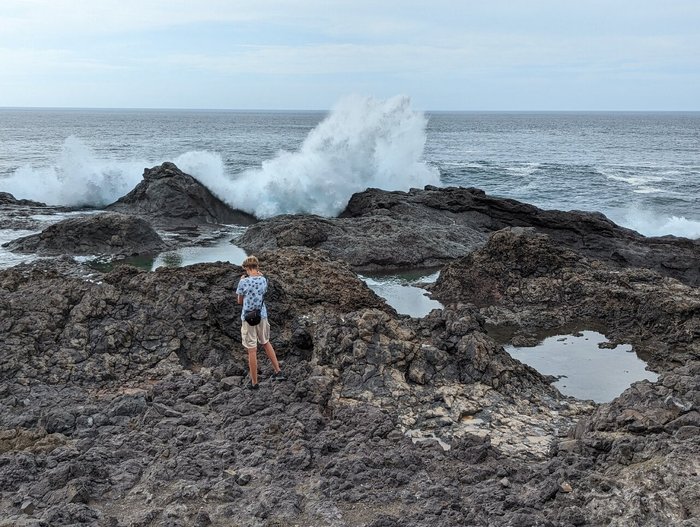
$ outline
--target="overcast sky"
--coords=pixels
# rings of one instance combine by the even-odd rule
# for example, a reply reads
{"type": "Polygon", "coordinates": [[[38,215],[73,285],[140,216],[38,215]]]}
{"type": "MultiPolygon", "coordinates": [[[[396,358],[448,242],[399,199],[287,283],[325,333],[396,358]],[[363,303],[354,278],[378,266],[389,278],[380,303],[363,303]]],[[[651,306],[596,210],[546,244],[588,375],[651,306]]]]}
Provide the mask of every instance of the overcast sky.
{"type": "Polygon", "coordinates": [[[0,106],[265,109],[328,109],[342,96],[353,93],[381,97],[409,94],[416,108],[426,110],[700,110],[700,0],[424,0],[420,2],[408,0],[286,0],[0,0],[0,106]]]}

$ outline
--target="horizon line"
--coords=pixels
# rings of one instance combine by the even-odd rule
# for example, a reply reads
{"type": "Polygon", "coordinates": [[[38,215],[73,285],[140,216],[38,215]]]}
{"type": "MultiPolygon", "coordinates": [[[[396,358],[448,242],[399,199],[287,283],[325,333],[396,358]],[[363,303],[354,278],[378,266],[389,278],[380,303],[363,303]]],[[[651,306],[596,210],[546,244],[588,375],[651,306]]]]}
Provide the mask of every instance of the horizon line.
{"type": "MultiPolygon", "coordinates": [[[[183,107],[123,107],[89,106],[82,107],[76,106],[0,106],[0,110],[78,110],[153,111],[232,112],[302,112],[325,113],[330,112],[332,108],[323,109],[301,108],[205,108],[183,107]]],[[[700,109],[676,109],[672,110],[666,109],[460,109],[424,109],[419,111],[434,113],[700,113],[700,109]]]]}

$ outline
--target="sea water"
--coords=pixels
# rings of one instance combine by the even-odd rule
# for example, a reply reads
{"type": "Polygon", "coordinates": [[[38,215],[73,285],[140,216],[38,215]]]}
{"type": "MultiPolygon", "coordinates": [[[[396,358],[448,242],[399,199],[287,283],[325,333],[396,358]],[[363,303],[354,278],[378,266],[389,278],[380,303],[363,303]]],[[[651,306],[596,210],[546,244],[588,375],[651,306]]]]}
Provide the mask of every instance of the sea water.
{"type": "Polygon", "coordinates": [[[371,186],[398,191],[430,184],[478,187],[495,196],[510,197],[548,209],[601,211],[620,224],[650,236],[670,234],[699,238],[700,230],[700,112],[479,113],[449,113],[422,111],[413,108],[409,98],[401,96],[383,100],[357,96],[344,99],[328,112],[294,112],[186,110],[0,109],[0,189],[18,197],[62,205],[104,206],[130,191],[142,178],[143,169],[170,160],[199,179],[227,203],[262,217],[293,212],[338,215],[352,194],[371,186]]]}

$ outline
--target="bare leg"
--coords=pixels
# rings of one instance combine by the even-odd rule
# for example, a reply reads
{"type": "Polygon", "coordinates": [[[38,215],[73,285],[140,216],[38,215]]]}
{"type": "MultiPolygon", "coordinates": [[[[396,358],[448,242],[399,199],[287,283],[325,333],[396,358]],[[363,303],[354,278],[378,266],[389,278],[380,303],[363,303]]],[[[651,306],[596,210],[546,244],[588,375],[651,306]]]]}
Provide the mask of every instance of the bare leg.
{"type": "Polygon", "coordinates": [[[281,369],[278,362],[275,351],[271,343],[269,341],[263,345],[266,354],[268,358],[271,362],[275,373],[278,373],[281,369]]]}
{"type": "Polygon", "coordinates": [[[256,385],[258,382],[257,359],[257,347],[253,348],[247,348],[248,355],[249,371],[252,385],[256,385]]]}

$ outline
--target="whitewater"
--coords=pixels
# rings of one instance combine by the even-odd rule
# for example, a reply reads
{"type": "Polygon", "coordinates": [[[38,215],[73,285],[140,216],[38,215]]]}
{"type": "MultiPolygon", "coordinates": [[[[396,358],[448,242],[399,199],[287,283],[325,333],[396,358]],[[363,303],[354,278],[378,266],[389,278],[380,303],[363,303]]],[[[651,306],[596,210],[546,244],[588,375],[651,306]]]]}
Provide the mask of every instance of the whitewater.
{"type": "Polygon", "coordinates": [[[0,191],[54,205],[103,207],[127,193],[141,180],[143,169],[171,160],[230,205],[264,218],[280,214],[302,213],[334,216],[343,210],[352,194],[370,187],[392,190],[453,185],[480,187],[492,195],[517,199],[545,208],[600,211],[618,223],[647,235],[675,235],[700,239],[700,114],[608,113],[445,113],[416,111],[407,95],[383,99],[353,95],[340,100],[329,112],[237,112],[233,111],[0,109],[0,191]]]}

